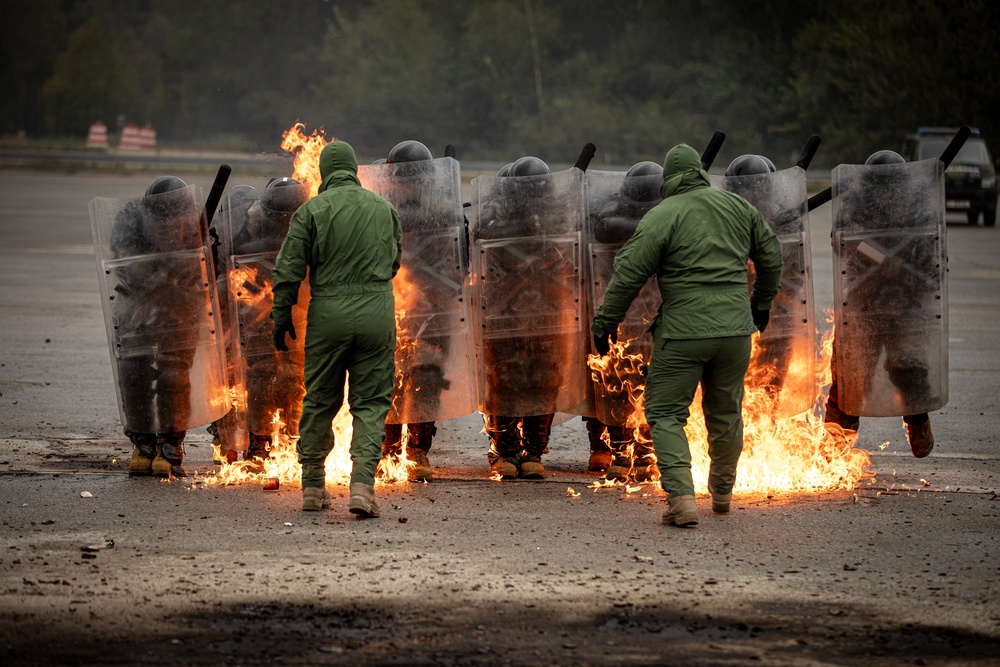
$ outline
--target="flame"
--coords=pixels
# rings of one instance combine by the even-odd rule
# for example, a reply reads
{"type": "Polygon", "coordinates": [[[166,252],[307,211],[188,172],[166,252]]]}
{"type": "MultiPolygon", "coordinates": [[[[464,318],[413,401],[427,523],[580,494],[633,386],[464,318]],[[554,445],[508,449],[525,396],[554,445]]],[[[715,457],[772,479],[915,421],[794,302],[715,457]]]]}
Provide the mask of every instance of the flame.
{"type": "MultiPolygon", "coordinates": [[[[756,494],[800,493],[855,489],[862,481],[875,477],[868,452],[853,447],[857,433],[825,426],[820,413],[823,393],[831,383],[830,362],[832,355],[833,330],[832,326],[822,337],[816,384],[823,388],[812,409],[791,417],[776,417],[777,397],[772,385],[776,372],[774,368],[752,362],[746,378],[743,407],[744,445],[734,492],[751,495],[756,494]]],[[[639,426],[644,420],[644,384],[641,373],[642,357],[625,353],[628,341],[612,344],[608,356],[589,355],[588,363],[594,381],[628,396],[632,409],[628,417],[628,426],[639,426]]],[[[692,458],[692,472],[697,493],[706,493],[709,465],[707,436],[701,404],[701,391],[698,387],[685,430],[689,441],[692,458]]],[[[787,371],[789,379],[805,372],[804,366],[792,364],[787,371]]],[[[596,482],[589,487],[595,490],[617,485],[596,482]]],[[[757,359],[759,352],[756,335],[751,359],[757,359]]],[[[832,324],[832,312],[827,311],[827,321],[832,324]]]]}
{"type": "Polygon", "coordinates": [[[305,133],[305,124],[297,122],[283,134],[282,149],[295,155],[294,164],[293,178],[308,187],[310,199],[316,195],[322,180],[320,175],[319,164],[320,153],[325,146],[336,138],[328,139],[316,129],[307,137],[305,133]]]}

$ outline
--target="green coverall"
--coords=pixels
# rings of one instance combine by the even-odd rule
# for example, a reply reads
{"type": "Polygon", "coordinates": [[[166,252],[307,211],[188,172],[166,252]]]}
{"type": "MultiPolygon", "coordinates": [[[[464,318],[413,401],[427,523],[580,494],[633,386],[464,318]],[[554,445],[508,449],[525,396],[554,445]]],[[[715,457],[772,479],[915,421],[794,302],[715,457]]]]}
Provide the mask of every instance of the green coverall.
{"type": "Polygon", "coordinates": [[[311,293],[307,322],[304,373],[306,391],[299,427],[298,460],[302,467],[302,487],[323,487],[325,483],[325,462],[334,445],[332,422],[343,403],[345,380],[349,374],[349,401],[353,422],[351,483],[373,484],[381,449],[385,417],[390,407],[394,378],[395,326],[392,281],[401,263],[401,228],[398,214],[386,200],[359,186],[356,155],[349,144],[335,140],[322,149],[319,166],[322,180],[318,195],[296,210],[276,261],[273,286],[274,302],[272,313],[276,330],[291,321],[291,309],[296,301],[300,282],[308,273],[311,293]]]}
{"type": "Polygon", "coordinates": [[[711,466],[708,483],[713,494],[731,493],[743,444],[742,404],[744,379],[751,352],[750,335],[756,331],[751,308],[768,311],[778,291],[782,264],[781,246],[767,222],[755,208],[737,195],[711,187],[696,150],[683,144],[668,151],[664,165],[663,201],[642,218],[635,233],[616,256],[612,278],[591,328],[596,337],[613,333],[649,276],[656,274],[662,302],[645,389],[645,414],[651,430],[664,492],[678,496],[693,494],[690,451],[684,429],[697,386],[702,383],[702,403],[708,435],[711,466]],[[747,292],[747,258],[754,262],[756,277],[752,298],[747,292]]]}

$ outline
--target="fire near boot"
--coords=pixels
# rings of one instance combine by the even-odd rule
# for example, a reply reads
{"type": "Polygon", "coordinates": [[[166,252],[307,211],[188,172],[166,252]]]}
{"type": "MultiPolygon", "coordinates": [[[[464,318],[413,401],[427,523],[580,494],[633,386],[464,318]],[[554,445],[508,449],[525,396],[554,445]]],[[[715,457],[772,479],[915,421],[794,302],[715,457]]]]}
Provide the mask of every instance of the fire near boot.
{"type": "Polygon", "coordinates": [[[664,525],[674,525],[680,527],[698,525],[698,515],[694,495],[684,495],[682,496],[670,496],[668,500],[669,509],[665,511],[662,517],[662,521],[664,525]]]}
{"type": "Polygon", "coordinates": [[[272,441],[271,436],[263,435],[259,435],[251,432],[250,434],[248,447],[244,455],[245,460],[249,460],[253,458],[266,459],[270,458],[270,452],[272,441]]]}
{"type": "Polygon", "coordinates": [[[637,482],[645,482],[658,479],[659,473],[655,451],[653,450],[651,436],[648,426],[642,427],[633,447],[634,466],[634,477],[637,482]]]}
{"type": "Polygon", "coordinates": [[[905,422],[907,439],[914,457],[921,458],[928,456],[933,449],[934,441],[929,419],[925,416],[924,422],[917,423],[905,422]]]}
{"type": "Polygon", "coordinates": [[[382,456],[394,455],[398,457],[401,451],[402,431],[403,424],[390,424],[386,423],[384,427],[384,435],[382,447],[382,456]]]}
{"type": "Polygon", "coordinates": [[[719,514],[725,514],[730,512],[731,506],[732,493],[721,494],[712,492],[712,512],[719,514]]]}
{"type": "Polygon", "coordinates": [[[303,487],[303,496],[302,511],[318,511],[332,506],[332,499],[330,494],[325,488],[315,487],[303,487]]]}
{"type": "Polygon", "coordinates": [[[147,476],[151,474],[151,467],[153,460],[156,455],[156,448],[155,435],[151,434],[131,433],[127,434],[133,445],[133,449],[128,468],[129,476],[147,476]]]}
{"type": "Polygon", "coordinates": [[[606,431],[605,425],[596,418],[590,417],[584,417],[583,419],[586,424],[590,449],[590,456],[588,460],[588,471],[597,472],[605,472],[612,463],[613,454],[603,436],[606,431]]]}
{"type": "Polygon", "coordinates": [[[379,508],[375,500],[374,489],[372,485],[361,483],[351,483],[350,489],[349,512],[363,518],[376,517],[380,516],[379,508]]]}
{"type": "Polygon", "coordinates": [[[520,441],[518,433],[518,419],[514,417],[485,415],[485,429],[490,441],[490,448],[488,453],[491,475],[498,475],[501,479],[517,478],[518,472],[520,441]]]}
{"type": "Polygon", "coordinates": [[[608,426],[608,432],[610,440],[610,448],[613,453],[613,460],[606,473],[605,478],[609,480],[618,480],[623,481],[628,478],[632,465],[632,459],[634,447],[630,434],[631,429],[618,426],[608,426]]]}
{"type": "Polygon", "coordinates": [[[185,434],[184,430],[170,434],[157,434],[156,439],[156,454],[151,465],[152,475],[159,477],[183,477],[187,475],[186,471],[182,468],[183,452],[182,444],[185,434]]]}
{"type": "Polygon", "coordinates": [[[520,477],[528,479],[540,479],[544,477],[545,469],[541,461],[541,457],[547,450],[554,414],[525,416],[522,421],[522,427],[525,451],[520,463],[520,477]]]}
{"type": "Polygon", "coordinates": [[[409,439],[407,445],[407,458],[414,462],[414,466],[409,470],[409,477],[411,481],[430,481],[433,477],[433,470],[429,462],[427,454],[431,446],[433,437],[436,432],[436,427],[433,422],[420,423],[407,425],[409,439]]]}

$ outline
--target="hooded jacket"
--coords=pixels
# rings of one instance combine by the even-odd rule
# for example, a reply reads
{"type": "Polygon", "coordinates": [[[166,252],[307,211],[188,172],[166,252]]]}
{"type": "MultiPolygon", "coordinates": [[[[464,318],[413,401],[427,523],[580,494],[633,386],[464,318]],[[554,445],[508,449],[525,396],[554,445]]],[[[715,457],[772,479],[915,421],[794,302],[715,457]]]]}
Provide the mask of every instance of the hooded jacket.
{"type": "Polygon", "coordinates": [[[642,217],[635,233],[616,256],[613,276],[592,326],[594,335],[603,336],[613,332],[624,317],[632,301],[650,276],[656,275],[662,301],[660,322],[655,333],[658,338],[691,339],[749,335],[757,330],[752,318],[751,306],[768,311],[779,290],[782,263],[780,243],[759,211],[739,196],[711,186],[696,151],[683,143],[668,152],[664,162],[663,201],[642,217]],[[752,296],[747,292],[747,259],[754,262],[756,278],[752,296]]]}
{"type": "Polygon", "coordinates": [[[335,140],[322,149],[319,166],[322,181],[318,194],[296,210],[278,255],[274,271],[272,317],[277,324],[291,319],[291,308],[297,299],[299,284],[308,275],[312,299],[378,292],[392,292],[391,280],[399,269],[401,257],[401,227],[398,213],[385,199],[361,187],[357,174],[357,161],[353,148],[345,142],[335,140]]]}

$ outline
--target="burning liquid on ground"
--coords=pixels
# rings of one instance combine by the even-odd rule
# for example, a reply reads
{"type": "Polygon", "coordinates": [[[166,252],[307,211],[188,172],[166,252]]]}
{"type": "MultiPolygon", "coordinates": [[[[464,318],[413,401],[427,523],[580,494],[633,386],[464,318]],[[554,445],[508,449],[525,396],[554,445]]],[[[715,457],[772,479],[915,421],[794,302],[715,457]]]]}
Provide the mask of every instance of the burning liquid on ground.
{"type": "MultiPolygon", "coordinates": [[[[823,492],[855,489],[862,481],[874,478],[869,452],[854,448],[856,432],[835,429],[828,431],[823,422],[821,408],[823,393],[819,393],[812,409],[796,415],[783,417],[776,416],[777,399],[774,387],[775,369],[753,363],[760,357],[755,335],[751,366],[746,378],[743,408],[744,446],[740,460],[734,493],[749,495],[767,495],[823,492]]],[[[607,357],[591,355],[588,362],[594,381],[626,394],[633,408],[628,424],[640,438],[643,426],[644,386],[641,370],[643,360],[638,356],[625,353],[626,343],[614,343],[607,357]]],[[[692,473],[697,493],[706,494],[709,465],[707,432],[701,407],[701,391],[700,386],[692,403],[685,431],[689,441],[692,459],[692,473]]],[[[832,329],[821,340],[815,387],[829,387],[833,334],[832,329]]],[[[786,371],[787,375],[807,372],[793,363],[786,371]]],[[[611,484],[597,482],[592,488],[602,488],[611,484]]]]}

